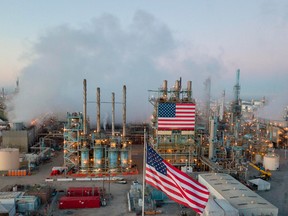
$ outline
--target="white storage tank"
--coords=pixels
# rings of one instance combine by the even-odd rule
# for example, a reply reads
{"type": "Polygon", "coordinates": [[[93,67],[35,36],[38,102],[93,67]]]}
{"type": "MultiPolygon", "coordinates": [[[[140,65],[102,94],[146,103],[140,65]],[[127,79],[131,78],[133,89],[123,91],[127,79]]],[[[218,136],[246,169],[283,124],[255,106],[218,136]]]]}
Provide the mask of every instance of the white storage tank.
{"type": "Polygon", "coordinates": [[[3,148],[5,149],[0,149],[0,171],[16,170],[19,169],[19,149],[13,148],[3,148]]]}
{"type": "Polygon", "coordinates": [[[279,168],[279,162],[280,158],[279,155],[278,155],[274,153],[269,153],[265,155],[263,159],[263,165],[266,171],[267,170],[278,170],[279,168]]]}
{"type": "Polygon", "coordinates": [[[259,163],[263,163],[262,155],[260,154],[255,154],[255,163],[258,164],[259,163]]]}

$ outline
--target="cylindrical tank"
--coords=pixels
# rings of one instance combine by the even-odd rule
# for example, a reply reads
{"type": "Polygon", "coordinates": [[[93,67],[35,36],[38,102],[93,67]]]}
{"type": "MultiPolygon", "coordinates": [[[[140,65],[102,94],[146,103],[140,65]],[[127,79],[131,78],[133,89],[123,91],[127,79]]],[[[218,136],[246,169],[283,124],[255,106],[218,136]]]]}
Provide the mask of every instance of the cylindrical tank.
{"type": "Polygon", "coordinates": [[[85,148],[81,150],[81,168],[84,169],[88,169],[89,165],[89,150],[85,148]]]}
{"type": "Polygon", "coordinates": [[[261,163],[263,163],[262,159],[262,155],[260,154],[256,154],[255,157],[255,162],[256,164],[261,163]]]}
{"type": "Polygon", "coordinates": [[[94,168],[98,168],[96,169],[102,168],[102,164],[103,152],[103,147],[100,145],[96,145],[93,152],[94,162],[94,168]]]}
{"type": "Polygon", "coordinates": [[[109,158],[109,167],[110,169],[114,169],[117,168],[118,151],[118,149],[114,148],[109,148],[108,156],[109,158]]]}
{"type": "Polygon", "coordinates": [[[276,153],[272,153],[270,154],[266,154],[263,159],[263,165],[266,170],[275,170],[279,169],[279,162],[280,158],[279,155],[275,154],[276,153]]]}
{"type": "Polygon", "coordinates": [[[122,168],[126,168],[128,165],[128,150],[126,149],[122,149],[120,154],[121,162],[121,166],[122,168]]]}
{"type": "Polygon", "coordinates": [[[0,171],[14,170],[18,170],[19,168],[19,149],[13,148],[7,148],[3,149],[0,149],[0,171]]]}

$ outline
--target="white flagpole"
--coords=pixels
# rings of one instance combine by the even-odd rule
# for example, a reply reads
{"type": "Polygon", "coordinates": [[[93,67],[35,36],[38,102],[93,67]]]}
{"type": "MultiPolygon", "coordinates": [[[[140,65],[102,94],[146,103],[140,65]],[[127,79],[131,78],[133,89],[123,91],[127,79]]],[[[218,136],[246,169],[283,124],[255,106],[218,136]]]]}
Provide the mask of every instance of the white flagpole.
{"type": "Polygon", "coordinates": [[[146,215],[145,214],[145,175],[146,171],[145,173],[146,165],[146,126],[144,129],[144,145],[143,150],[144,148],[143,159],[143,181],[142,186],[143,184],[142,189],[142,216],[146,215]]]}

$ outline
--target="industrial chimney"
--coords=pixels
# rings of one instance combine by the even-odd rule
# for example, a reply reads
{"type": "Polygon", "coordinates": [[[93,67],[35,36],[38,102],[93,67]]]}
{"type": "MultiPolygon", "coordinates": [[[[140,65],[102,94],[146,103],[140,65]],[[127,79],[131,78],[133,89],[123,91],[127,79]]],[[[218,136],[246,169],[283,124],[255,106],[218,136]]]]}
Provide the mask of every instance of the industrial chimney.
{"type": "Polygon", "coordinates": [[[96,97],[97,105],[97,119],[96,121],[97,123],[96,128],[97,126],[96,131],[99,135],[100,131],[100,126],[101,128],[100,123],[100,89],[98,86],[97,90],[97,94],[96,92],[97,98],[96,97]]]}
{"type": "Polygon", "coordinates": [[[124,85],[123,88],[123,132],[122,137],[123,135],[123,140],[125,140],[126,134],[126,85],[124,85]]]}
{"type": "Polygon", "coordinates": [[[192,99],[192,81],[188,81],[187,84],[187,93],[188,101],[191,101],[192,99]]]}
{"type": "Polygon", "coordinates": [[[115,135],[115,94],[116,93],[112,92],[112,136],[114,139],[115,135]]]}
{"type": "Polygon", "coordinates": [[[167,80],[164,80],[163,83],[163,96],[162,96],[165,101],[167,98],[167,80]]]}
{"type": "Polygon", "coordinates": [[[83,131],[84,135],[87,135],[87,86],[86,79],[84,79],[83,82],[83,100],[84,98],[83,103],[83,131]]]}

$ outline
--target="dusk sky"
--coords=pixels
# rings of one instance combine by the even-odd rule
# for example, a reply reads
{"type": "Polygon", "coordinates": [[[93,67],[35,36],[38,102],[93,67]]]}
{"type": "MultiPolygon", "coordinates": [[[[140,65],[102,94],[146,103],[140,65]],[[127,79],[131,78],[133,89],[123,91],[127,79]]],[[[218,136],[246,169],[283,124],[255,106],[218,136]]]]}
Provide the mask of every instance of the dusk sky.
{"type": "MultiPolygon", "coordinates": [[[[288,44],[288,2],[284,0],[205,1],[183,0],[179,1],[165,0],[105,1],[87,0],[83,1],[69,0],[33,0],[27,1],[1,0],[0,15],[0,87],[10,90],[14,89],[17,76],[20,80],[20,94],[11,102],[15,110],[11,117],[18,121],[26,121],[44,112],[67,111],[82,111],[82,81],[86,77],[88,85],[88,100],[95,101],[97,87],[101,88],[101,101],[111,101],[111,93],[115,91],[116,101],[122,101],[122,86],[127,85],[127,97],[128,121],[145,121],[150,115],[152,105],[148,101],[148,89],[158,89],[165,78],[170,88],[176,80],[182,77],[184,86],[189,79],[193,84],[193,96],[200,99],[203,95],[205,78],[211,77],[212,98],[219,99],[224,89],[231,100],[236,77],[236,69],[240,69],[241,98],[259,98],[264,96],[270,100],[269,110],[279,114],[288,103],[288,62],[287,58],[288,44]]],[[[102,116],[110,115],[110,105],[103,105],[102,116]]],[[[90,104],[88,108],[91,116],[95,116],[95,104],[90,104]]]]}

